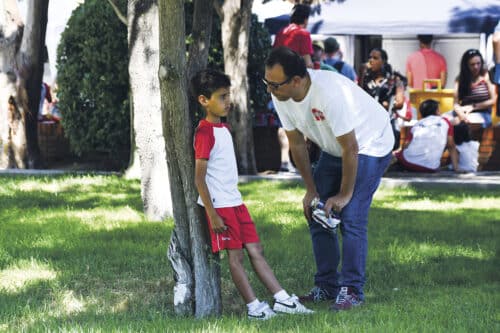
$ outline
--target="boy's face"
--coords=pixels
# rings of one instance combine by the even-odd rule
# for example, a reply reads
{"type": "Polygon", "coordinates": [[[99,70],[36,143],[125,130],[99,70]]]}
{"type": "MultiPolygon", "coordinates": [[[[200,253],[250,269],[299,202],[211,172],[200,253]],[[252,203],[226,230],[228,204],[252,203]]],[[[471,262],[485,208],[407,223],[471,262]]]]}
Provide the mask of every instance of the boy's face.
{"type": "Polygon", "coordinates": [[[230,92],[229,87],[223,87],[225,88],[220,88],[213,92],[210,98],[206,98],[208,97],[201,95],[197,98],[201,105],[205,108],[207,115],[207,120],[217,120],[218,118],[227,116],[230,110],[231,105],[230,102],[230,92]]]}

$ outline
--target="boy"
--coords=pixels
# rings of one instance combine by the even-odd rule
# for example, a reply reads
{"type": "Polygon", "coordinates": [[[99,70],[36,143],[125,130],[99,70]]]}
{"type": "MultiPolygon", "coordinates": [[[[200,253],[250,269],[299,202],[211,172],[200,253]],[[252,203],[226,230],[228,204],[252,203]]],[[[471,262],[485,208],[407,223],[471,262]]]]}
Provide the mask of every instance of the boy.
{"type": "Polygon", "coordinates": [[[312,313],[312,311],[303,306],[295,295],[290,296],[280,285],[264,257],[262,248],[253,222],[237,188],[238,178],[236,161],[231,134],[226,124],[221,123],[221,117],[226,117],[230,109],[229,77],[220,72],[212,70],[205,70],[197,73],[191,80],[191,88],[197,100],[206,112],[206,118],[201,120],[195,132],[194,142],[195,156],[195,184],[199,193],[198,204],[204,206],[209,224],[213,253],[227,249],[230,270],[233,281],[247,305],[248,311],[248,318],[265,320],[275,316],[276,312],[289,313],[312,313]],[[274,296],[275,302],[273,309],[265,302],[260,302],[255,295],[243,266],[243,246],[246,250],[253,268],[260,280],[274,296]]]}
{"type": "Polygon", "coordinates": [[[421,103],[419,108],[422,118],[412,127],[409,140],[404,145],[402,150],[396,151],[394,154],[398,161],[406,170],[418,172],[435,172],[439,170],[441,157],[446,147],[448,149],[452,163],[453,169],[458,172],[459,171],[457,150],[454,141],[454,134],[453,127],[447,119],[439,115],[439,103],[431,98],[421,103]]]}

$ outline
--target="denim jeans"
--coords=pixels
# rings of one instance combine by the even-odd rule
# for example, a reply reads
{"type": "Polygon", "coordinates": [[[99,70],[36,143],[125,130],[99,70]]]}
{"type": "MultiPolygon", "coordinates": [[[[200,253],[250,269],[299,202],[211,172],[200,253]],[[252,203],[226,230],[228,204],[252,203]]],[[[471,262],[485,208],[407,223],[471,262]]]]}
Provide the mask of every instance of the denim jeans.
{"type": "MultiPolygon", "coordinates": [[[[352,200],[343,208],[340,214],[341,218],[340,231],[342,235],[342,266],[339,274],[338,269],[340,257],[339,244],[337,234],[327,230],[317,223],[310,221],[309,226],[317,269],[315,276],[315,285],[325,289],[331,294],[336,295],[340,286],[349,286],[353,288],[361,299],[364,299],[363,287],[365,283],[365,269],[368,243],[367,236],[368,213],[374,194],[380,183],[381,178],[391,159],[391,153],[383,157],[375,157],[364,155],[358,155],[358,167],[352,200]]],[[[317,191],[323,201],[339,192],[342,176],[342,159],[322,152],[314,171],[314,179],[317,191]]]]}

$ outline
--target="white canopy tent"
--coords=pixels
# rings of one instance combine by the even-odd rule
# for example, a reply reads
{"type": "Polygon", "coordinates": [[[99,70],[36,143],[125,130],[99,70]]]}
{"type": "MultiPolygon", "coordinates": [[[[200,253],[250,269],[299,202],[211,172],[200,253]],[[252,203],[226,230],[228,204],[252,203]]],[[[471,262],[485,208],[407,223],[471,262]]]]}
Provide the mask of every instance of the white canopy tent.
{"type": "Polygon", "coordinates": [[[500,16],[500,0],[347,0],[341,3],[336,1],[323,3],[317,8],[321,13],[315,13],[310,17],[308,29],[313,33],[320,34],[353,34],[364,35],[377,34],[381,35],[410,34],[486,33],[491,33],[500,16]]]}

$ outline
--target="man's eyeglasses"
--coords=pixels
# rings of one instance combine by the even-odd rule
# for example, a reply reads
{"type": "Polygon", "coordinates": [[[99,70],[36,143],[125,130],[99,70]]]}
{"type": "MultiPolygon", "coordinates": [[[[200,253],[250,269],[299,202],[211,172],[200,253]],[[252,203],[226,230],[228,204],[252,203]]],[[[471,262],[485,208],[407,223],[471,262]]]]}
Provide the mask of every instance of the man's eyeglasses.
{"type": "Polygon", "coordinates": [[[292,80],[293,77],[290,77],[284,81],[280,83],[271,82],[267,81],[264,77],[262,80],[264,84],[272,90],[277,90],[279,87],[284,85],[288,83],[292,80]]]}

